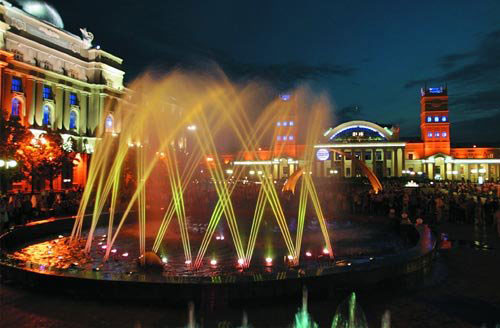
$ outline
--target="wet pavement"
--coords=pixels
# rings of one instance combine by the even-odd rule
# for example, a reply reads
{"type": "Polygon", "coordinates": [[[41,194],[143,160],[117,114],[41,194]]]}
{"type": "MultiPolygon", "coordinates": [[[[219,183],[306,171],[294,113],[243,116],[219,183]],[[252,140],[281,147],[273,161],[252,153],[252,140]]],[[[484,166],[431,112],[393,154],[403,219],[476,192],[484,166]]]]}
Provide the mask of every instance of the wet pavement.
{"type": "MultiPolygon", "coordinates": [[[[359,305],[364,309],[370,327],[380,327],[382,314],[388,309],[391,314],[392,327],[483,327],[495,327],[495,323],[500,323],[500,240],[491,228],[487,229],[466,225],[444,224],[436,229],[440,233],[445,231],[452,242],[450,249],[440,251],[432,270],[425,278],[406,286],[398,286],[390,285],[367,291],[358,292],[359,305]]],[[[187,325],[188,312],[186,304],[179,304],[178,308],[167,307],[161,304],[106,302],[78,299],[67,296],[44,294],[7,283],[0,285],[0,327],[182,327],[187,325]]],[[[201,327],[239,327],[244,309],[247,313],[249,323],[254,327],[289,327],[300,304],[301,299],[276,302],[272,304],[238,304],[225,309],[210,309],[210,304],[206,304],[206,308],[196,310],[195,317],[201,327]]],[[[347,296],[348,290],[328,300],[312,300],[309,305],[309,312],[320,327],[330,327],[335,310],[342,299],[347,296]]]]}

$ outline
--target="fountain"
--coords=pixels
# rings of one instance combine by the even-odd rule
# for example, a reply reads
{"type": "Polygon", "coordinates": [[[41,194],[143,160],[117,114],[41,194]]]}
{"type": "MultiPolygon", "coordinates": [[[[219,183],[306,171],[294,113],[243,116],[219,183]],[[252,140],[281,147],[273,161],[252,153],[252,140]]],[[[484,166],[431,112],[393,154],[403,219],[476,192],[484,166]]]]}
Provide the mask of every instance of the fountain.
{"type": "MultiPolygon", "coordinates": [[[[264,100],[269,91],[256,84],[234,85],[219,71],[211,77],[174,72],[165,77],[155,78],[147,74],[131,84],[132,94],[130,101],[119,102],[112,110],[118,124],[116,131],[101,131],[90,165],[88,179],[76,217],[50,221],[17,229],[3,237],[1,265],[6,268],[5,275],[13,278],[21,272],[30,272],[29,279],[41,279],[39,275],[71,278],[60,283],[45,281],[39,285],[43,287],[97,294],[101,297],[123,297],[202,301],[220,294],[229,299],[287,296],[300,294],[303,282],[307,282],[311,292],[330,292],[336,287],[335,280],[356,286],[406,274],[428,265],[434,246],[433,236],[422,228],[415,240],[425,245],[406,245],[397,233],[382,224],[343,223],[332,219],[335,213],[325,207],[326,200],[320,198],[317,183],[310,174],[316,165],[314,147],[329,119],[330,107],[326,98],[315,95],[303,88],[295,89],[293,106],[284,106],[281,99],[264,100]],[[274,181],[272,174],[274,159],[279,162],[285,154],[285,144],[276,143],[276,122],[294,110],[305,147],[300,154],[300,167],[292,178],[294,195],[286,194],[287,183],[274,181]],[[246,164],[230,166],[222,154],[228,149],[242,150],[232,161],[246,164]],[[271,159],[260,158],[260,149],[270,141],[271,159]],[[384,270],[384,255],[398,255],[390,258],[392,270],[384,270]],[[356,279],[349,279],[352,271],[367,273],[369,280],[358,274],[356,279]],[[368,234],[367,242],[357,242],[356,237],[368,234]],[[334,251],[334,243],[351,243],[334,251]],[[113,283],[123,284],[125,288],[114,288],[113,283]]],[[[309,322],[306,303],[295,321],[300,326],[309,322]]]]}

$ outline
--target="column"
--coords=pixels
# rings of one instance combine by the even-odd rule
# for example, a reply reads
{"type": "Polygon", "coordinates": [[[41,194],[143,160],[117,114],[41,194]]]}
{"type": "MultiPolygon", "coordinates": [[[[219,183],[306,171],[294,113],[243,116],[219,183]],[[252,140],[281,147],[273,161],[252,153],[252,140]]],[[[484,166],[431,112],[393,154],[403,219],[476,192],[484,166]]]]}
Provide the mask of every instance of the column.
{"type": "Polygon", "coordinates": [[[61,86],[57,85],[55,88],[54,111],[54,125],[55,129],[61,130],[64,126],[67,130],[69,128],[68,124],[66,122],[67,120],[65,110],[65,103],[64,90],[61,86]]]}

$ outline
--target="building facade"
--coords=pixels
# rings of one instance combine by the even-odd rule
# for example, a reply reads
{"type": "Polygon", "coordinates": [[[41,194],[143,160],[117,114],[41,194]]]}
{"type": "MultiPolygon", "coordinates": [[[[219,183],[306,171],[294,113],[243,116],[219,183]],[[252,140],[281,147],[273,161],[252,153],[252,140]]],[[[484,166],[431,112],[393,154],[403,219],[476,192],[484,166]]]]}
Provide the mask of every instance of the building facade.
{"type": "MultiPolygon", "coordinates": [[[[390,125],[380,125],[372,122],[357,120],[344,123],[324,131],[323,138],[314,146],[316,152],[312,169],[309,173],[319,177],[362,177],[362,170],[353,158],[363,162],[380,178],[409,176],[422,177],[437,180],[461,180],[481,183],[485,181],[500,179],[500,147],[483,147],[475,145],[471,147],[451,147],[451,139],[447,87],[421,89],[420,108],[420,119],[421,137],[411,141],[400,139],[399,127],[390,125]]],[[[283,133],[283,121],[289,125],[291,121],[287,118],[278,122],[275,135],[277,142],[272,147],[273,151],[263,150],[251,155],[243,154],[244,161],[234,162],[238,165],[247,165],[250,173],[255,165],[267,166],[275,179],[282,179],[288,177],[301,167],[305,167],[304,156],[304,145],[296,143],[297,136],[290,142],[290,132],[283,133]],[[285,142],[288,147],[282,147],[285,142]]],[[[292,122],[295,128],[298,122],[292,122]]]]}
{"type": "MultiPolygon", "coordinates": [[[[47,131],[52,130],[61,134],[67,150],[77,152],[76,166],[63,174],[55,183],[56,189],[85,184],[87,175],[88,157],[93,151],[96,139],[100,133],[119,133],[118,119],[112,114],[116,104],[123,101],[126,90],[123,85],[124,72],[121,68],[123,60],[91,44],[95,36],[82,27],[80,37],[65,30],[63,22],[55,9],[41,1],[21,2],[25,5],[19,5],[5,1],[0,1],[0,101],[2,108],[9,117],[18,116],[23,125],[30,128],[35,138],[47,131]]],[[[16,186],[23,189],[30,184],[16,186]]]]}

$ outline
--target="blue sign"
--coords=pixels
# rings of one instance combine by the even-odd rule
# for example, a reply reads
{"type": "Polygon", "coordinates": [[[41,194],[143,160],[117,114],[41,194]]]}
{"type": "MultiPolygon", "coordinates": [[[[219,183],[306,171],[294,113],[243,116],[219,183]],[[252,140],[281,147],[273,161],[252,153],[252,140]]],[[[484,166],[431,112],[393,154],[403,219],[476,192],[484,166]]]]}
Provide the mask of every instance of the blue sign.
{"type": "Polygon", "coordinates": [[[432,93],[442,93],[443,91],[442,87],[435,87],[433,88],[429,88],[429,92],[432,93]]]}
{"type": "Polygon", "coordinates": [[[286,101],[290,100],[291,97],[290,94],[286,93],[287,94],[281,94],[280,96],[281,100],[286,101]]]}
{"type": "Polygon", "coordinates": [[[329,159],[330,154],[328,150],[323,148],[317,151],[316,156],[319,161],[324,161],[329,159]]]}

